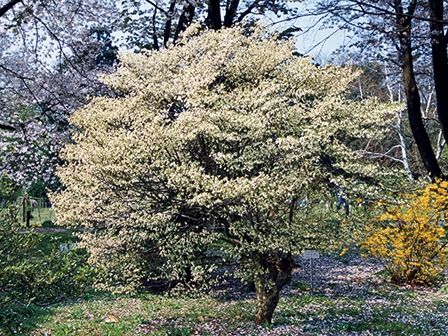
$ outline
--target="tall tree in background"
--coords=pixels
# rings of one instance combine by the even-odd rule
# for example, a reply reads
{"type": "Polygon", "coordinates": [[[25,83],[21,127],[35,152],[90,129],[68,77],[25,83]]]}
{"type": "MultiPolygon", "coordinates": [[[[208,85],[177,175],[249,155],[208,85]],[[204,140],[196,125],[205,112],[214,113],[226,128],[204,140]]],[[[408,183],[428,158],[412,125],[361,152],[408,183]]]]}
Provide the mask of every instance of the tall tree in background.
{"type": "Polygon", "coordinates": [[[121,28],[126,33],[129,46],[139,49],[158,49],[178,40],[180,34],[193,22],[199,23],[211,29],[227,28],[244,21],[252,21],[270,16],[281,16],[287,19],[296,16],[298,11],[297,4],[303,0],[267,0],[263,1],[257,0],[219,0],[199,1],[187,0],[183,1],[177,0],[167,0],[157,1],[147,0],[143,1],[135,0],[123,0],[119,6],[121,10],[121,18],[117,21],[121,23],[121,28]]]}
{"type": "Polygon", "coordinates": [[[442,173],[423,122],[421,110],[421,98],[415,75],[413,49],[413,18],[417,10],[417,0],[412,0],[409,4],[407,10],[403,9],[403,0],[393,0],[393,7],[395,18],[395,25],[399,43],[398,48],[402,73],[404,93],[405,92],[409,123],[424,165],[432,178],[441,177],[442,173]]]}
{"type": "Polygon", "coordinates": [[[111,44],[111,14],[115,13],[113,1],[76,0],[54,1],[50,0],[36,1],[7,1],[1,6],[0,27],[0,125],[0,172],[9,175],[18,184],[28,184],[33,180],[42,180],[46,182],[54,182],[53,168],[58,159],[59,148],[68,138],[68,118],[73,110],[86,103],[88,97],[101,94],[104,86],[97,81],[97,75],[102,72],[110,72],[114,68],[110,58],[116,57],[117,51],[111,44]]]}
{"type": "MultiPolygon", "coordinates": [[[[443,17],[443,2],[438,0],[438,6],[430,1],[411,0],[407,1],[399,0],[382,0],[378,1],[348,0],[341,1],[329,0],[318,1],[316,13],[324,13],[330,16],[331,22],[351,31],[358,36],[357,40],[363,42],[354,42],[357,47],[364,43],[363,50],[375,56],[381,55],[382,59],[398,65],[401,70],[401,77],[406,101],[409,123],[424,166],[432,178],[443,176],[442,172],[425,125],[425,121],[422,117],[422,109],[420,79],[430,66],[431,50],[435,67],[429,75],[435,80],[436,92],[443,92],[442,85],[436,83],[447,80],[443,68],[447,64],[443,60],[443,52],[446,56],[446,38],[433,33],[442,30],[445,23],[439,18],[443,17]],[[428,10],[429,5],[437,10],[428,10]]],[[[438,93],[437,100],[439,119],[443,129],[445,122],[443,111],[444,98],[438,93]]]]}
{"type": "MultiPolygon", "coordinates": [[[[8,12],[9,11],[13,9],[13,7],[20,3],[20,0],[12,0],[3,4],[0,8],[0,18],[1,18],[7,14],[8,12]]],[[[3,122],[0,122],[0,130],[7,131],[15,131],[15,128],[12,126],[7,124],[3,122]]]]}
{"type": "Polygon", "coordinates": [[[429,4],[430,18],[429,26],[430,25],[431,42],[432,52],[432,61],[437,104],[437,111],[445,139],[448,140],[448,59],[447,52],[448,32],[445,32],[445,27],[447,24],[444,14],[444,0],[428,0],[429,4]]]}

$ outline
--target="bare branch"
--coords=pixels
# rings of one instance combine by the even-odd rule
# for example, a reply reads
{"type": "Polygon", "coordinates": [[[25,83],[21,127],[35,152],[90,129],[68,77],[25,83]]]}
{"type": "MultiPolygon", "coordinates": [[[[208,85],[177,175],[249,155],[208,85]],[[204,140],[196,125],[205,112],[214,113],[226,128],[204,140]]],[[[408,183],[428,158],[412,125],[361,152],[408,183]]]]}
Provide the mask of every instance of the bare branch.
{"type": "Polygon", "coordinates": [[[0,130],[14,131],[15,129],[14,127],[4,124],[0,124],[0,130]]]}
{"type": "Polygon", "coordinates": [[[19,3],[22,1],[20,0],[12,0],[10,1],[0,8],[0,17],[2,17],[10,10],[19,3]]]}

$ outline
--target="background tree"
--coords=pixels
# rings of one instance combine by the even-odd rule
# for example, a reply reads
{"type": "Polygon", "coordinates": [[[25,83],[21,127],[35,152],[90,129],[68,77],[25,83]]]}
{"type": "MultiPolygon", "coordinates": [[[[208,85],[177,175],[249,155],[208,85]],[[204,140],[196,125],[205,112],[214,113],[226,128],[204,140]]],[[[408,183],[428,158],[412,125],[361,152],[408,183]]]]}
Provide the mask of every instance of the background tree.
{"type": "Polygon", "coordinates": [[[164,261],[162,268],[165,278],[196,283],[226,259],[238,262],[242,270],[255,284],[257,295],[256,321],[260,324],[270,322],[282,288],[289,282],[294,265],[293,256],[307,246],[325,248],[339,244],[337,234],[343,234],[345,243],[350,240],[348,225],[338,224],[331,220],[334,211],[323,207],[321,201],[344,185],[350,194],[374,198],[379,188],[377,178],[389,175],[357,150],[356,145],[381,136],[388,128],[395,113],[374,101],[350,101],[344,93],[356,75],[348,70],[334,67],[318,68],[308,60],[293,56],[292,42],[279,42],[274,38],[262,39],[262,32],[248,38],[240,29],[227,29],[218,32],[208,31],[197,36],[194,29],[176,47],[150,54],[130,54],[123,57],[119,72],[104,79],[115,90],[121,92],[120,98],[96,98],[85,108],[76,112],[71,121],[80,132],[74,135],[75,143],[66,146],[62,156],[67,163],[58,171],[66,189],[52,197],[61,225],[84,226],[83,243],[91,253],[91,261],[110,271],[105,278],[111,280],[124,273],[126,286],[136,286],[152,276],[147,270],[147,252],[154,249],[164,261]]]}
{"type": "Polygon", "coordinates": [[[431,38],[432,63],[434,78],[434,83],[437,100],[437,110],[445,140],[448,140],[448,97],[446,93],[448,86],[448,53],[447,49],[448,45],[448,31],[445,33],[445,28],[448,24],[448,19],[445,15],[444,0],[428,0],[429,8],[429,22],[431,38]]]}
{"type": "Polygon", "coordinates": [[[59,2],[51,0],[25,1],[4,1],[0,7],[1,44],[0,49],[0,130],[1,141],[0,170],[10,175],[21,185],[28,185],[34,180],[42,180],[55,185],[53,170],[58,158],[59,147],[68,140],[67,119],[75,109],[84,104],[92,96],[106,93],[97,78],[98,74],[113,71],[116,60],[117,46],[127,50],[158,49],[176,41],[181,33],[194,21],[213,29],[228,27],[243,20],[251,23],[254,19],[274,15],[290,16],[297,11],[294,1],[230,1],[225,3],[218,1],[205,2],[177,1],[126,1],[70,0],[59,2]]]}
{"type": "MultiPolygon", "coordinates": [[[[382,59],[386,58],[389,63],[395,63],[400,67],[404,93],[406,100],[409,124],[423,163],[429,174],[433,177],[441,176],[442,172],[430,139],[425,127],[425,121],[422,117],[421,79],[427,72],[420,70],[431,67],[431,39],[433,46],[437,45],[435,53],[444,54],[439,50],[446,50],[446,44],[435,42],[438,35],[430,32],[434,30],[441,31],[446,23],[440,18],[443,13],[443,4],[438,4],[437,10],[428,11],[430,1],[412,0],[408,1],[396,0],[370,1],[356,0],[338,1],[327,0],[317,2],[317,12],[329,15],[331,22],[352,31],[357,37],[354,45],[359,46],[363,45],[362,50],[368,54],[380,55],[382,59]]],[[[428,72],[437,87],[438,76],[443,76],[443,69],[428,72]]],[[[437,101],[445,99],[437,95],[437,101]]],[[[439,114],[439,121],[443,124],[443,119],[439,114]]],[[[443,59],[442,55],[436,59],[443,59]]],[[[432,52],[434,54],[434,46],[432,52]]],[[[440,87],[436,91],[440,91],[440,87]]]]}
{"type": "Polygon", "coordinates": [[[110,71],[115,67],[117,50],[107,46],[110,41],[100,36],[105,34],[97,29],[86,33],[78,43],[82,44],[77,47],[78,56],[74,56],[49,69],[41,68],[31,69],[28,73],[30,77],[25,79],[20,79],[14,76],[3,77],[4,88],[0,98],[0,111],[8,125],[13,125],[13,129],[0,131],[1,135],[0,142],[2,150],[0,157],[0,168],[3,173],[7,173],[20,185],[26,185],[35,180],[39,179],[51,184],[55,183],[54,168],[58,160],[58,153],[61,146],[69,139],[68,118],[74,109],[86,103],[90,96],[107,94],[107,90],[97,79],[98,74],[110,71]]]}
{"type": "Polygon", "coordinates": [[[51,184],[55,183],[53,170],[58,158],[57,154],[61,145],[68,140],[68,117],[74,109],[84,104],[91,95],[103,94],[103,87],[97,80],[98,73],[111,71],[114,67],[117,51],[110,38],[111,31],[107,28],[108,20],[100,13],[111,12],[110,3],[90,1],[56,3],[52,1],[20,1],[0,18],[2,44],[0,48],[0,120],[4,125],[0,131],[0,171],[9,175],[20,185],[29,185],[30,181],[41,180],[51,184]],[[91,12],[92,6],[97,6],[98,16],[91,12]]]}
{"type": "Polygon", "coordinates": [[[146,0],[142,1],[126,0],[119,4],[120,16],[118,21],[122,30],[126,33],[128,47],[139,49],[159,49],[177,41],[181,33],[192,23],[198,23],[212,29],[227,28],[244,21],[249,22],[274,16],[281,17],[286,20],[297,15],[298,11],[298,5],[302,0],[295,1],[287,0],[276,1],[270,0],[265,1],[255,0],[234,0],[186,1],[170,0],[158,1],[146,0]]]}

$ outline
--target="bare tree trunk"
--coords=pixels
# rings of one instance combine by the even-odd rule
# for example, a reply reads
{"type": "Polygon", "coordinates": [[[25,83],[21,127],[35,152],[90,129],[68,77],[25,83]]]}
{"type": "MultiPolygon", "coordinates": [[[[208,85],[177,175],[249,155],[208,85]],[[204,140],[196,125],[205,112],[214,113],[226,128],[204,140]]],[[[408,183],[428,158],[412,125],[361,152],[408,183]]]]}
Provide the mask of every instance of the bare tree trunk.
{"type": "Polygon", "coordinates": [[[155,50],[159,50],[159,45],[157,33],[156,26],[157,12],[157,8],[154,8],[154,10],[152,20],[153,38],[153,47],[155,50]]]}
{"type": "Polygon", "coordinates": [[[446,144],[446,141],[443,136],[443,131],[441,130],[440,129],[437,141],[437,148],[436,157],[438,161],[441,157],[443,151],[446,144]]]}
{"type": "Polygon", "coordinates": [[[0,7],[0,17],[4,16],[6,13],[19,3],[23,2],[20,0],[12,0],[8,2],[4,5],[5,6],[0,7]]]}
{"type": "Polygon", "coordinates": [[[404,169],[410,180],[413,180],[413,175],[412,171],[410,167],[409,161],[407,153],[407,147],[404,135],[402,117],[402,111],[400,111],[398,115],[397,126],[396,124],[398,136],[400,141],[400,146],[401,152],[402,162],[404,169]]]}
{"type": "Polygon", "coordinates": [[[0,130],[14,131],[15,129],[14,127],[4,124],[0,124],[0,130]]]}
{"type": "Polygon", "coordinates": [[[239,5],[239,0],[230,0],[228,7],[227,6],[224,18],[224,26],[227,27],[231,27],[233,24],[237,14],[237,10],[239,5]]]}
{"type": "Polygon", "coordinates": [[[184,7],[182,14],[180,15],[176,30],[173,39],[174,43],[175,42],[177,41],[181,33],[186,30],[186,29],[191,23],[194,17],[195,13],[195,2],[194,2],[190,0],[188,1],[187,1],[184,7]]]}
{"type": "Polygon", "coordinates": [[[395,10],[397,14],[396,21],[400,44],[402,74],[407,106],[409,121],[413,136],[415,140],[424,165],[432,179],[442,176],[442,173],[423,122],[421,111],[421,100],[419,90],[416,82],[414,70],[414,62],[412,52],[412,36],[411,17],[415,11],[416,1],[411,1],[408,14],[404,14],[401,0],[394,0],[395,10]]]}
{"type": "Polygon", "coordinates": [[[445,140],[448,140],[448,65],[447,42],[444,32],[444,7],[443,0],[429,0],[430,14],[431,21],[430,22],[431,39],[432,53],[433,73],[436,95],[436,101],[438,117],[441,124],[445,140]]]}
{"type": "Polygon", "coordinates": [[[394,96],[393,87],[391,84],[389,77],[389,70],[388,66],[387,61],[384,61],[384,71],[386,86],[387,89],[389,94],[389,98],[390,102],[394,102],[394,96]]]}
{"type": "Polygon", "coordinates": [[[172,20],[174,13],[176,4],[176,0],[171,0],[169,9],[167,13],[167,21],[166,19],[164,30],[163,45],[166,47],[169,41],[171,35],[172,29],[172,20]]]}
{"type": "Polygon", "coordinates": [[[258,256],[257,265],[258,263],[258,271],[255,277],[255,284],[257,303],[255,321],[258,325],[270,324],[272,321],[273,314],[278,303],[281,289],[291,281],[292,271],[294,264],[294,260],[290,254],[282,255],[279,252],[274,254],[265,254],[258,256]]]}
{"type": "Polygon", "coordinates": [[[212,29],[217,30],[221,28],[222,27],[221,14],[220,4],[220,0],[208,0],[208,15],[206,21],[208,27],[212,29]]]}

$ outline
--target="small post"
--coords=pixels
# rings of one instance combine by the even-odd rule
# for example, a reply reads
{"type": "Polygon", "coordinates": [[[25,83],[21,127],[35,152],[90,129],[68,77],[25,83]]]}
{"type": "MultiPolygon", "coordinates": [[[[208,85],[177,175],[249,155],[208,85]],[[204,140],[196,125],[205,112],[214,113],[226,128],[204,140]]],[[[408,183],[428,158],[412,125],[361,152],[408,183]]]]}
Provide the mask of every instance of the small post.
{"type": "Polygon", "coordinates": [[[22,220],[25,224],[26,227],[29,228],[31,223],[32,214],[32,210],[33,208],[29,194],[26,191],[22,197],[21,204],[22,220]]]}
{"type": "Polygon", "coordinates": [[[304,260],[309,260],[309,272],[311,292],[315,291],[314,290],[313,277],[313,259],[318,259],[320,256],[320,254],[318,250],[304,250],[302,254],[302,258],[306,259],[304,260]]]}
{"type": "Polygon", "coordinates": [[[313,260],[312,258],[308,259],[310,260],[310,279],[311,293],[313,293],[313,260]]]}
{"type": "Polygon", "coordinates": [[[26,218],[26,227],[28,228],[30,227],[31,213],[32,208],[31,205],[30,198],[27,192],[25,195],[25,200],[26,218]]]}

